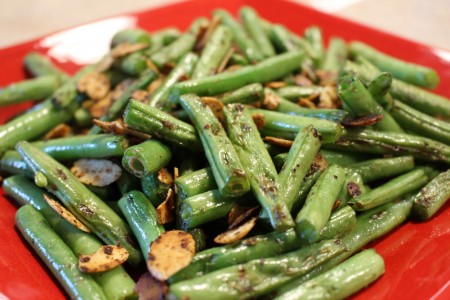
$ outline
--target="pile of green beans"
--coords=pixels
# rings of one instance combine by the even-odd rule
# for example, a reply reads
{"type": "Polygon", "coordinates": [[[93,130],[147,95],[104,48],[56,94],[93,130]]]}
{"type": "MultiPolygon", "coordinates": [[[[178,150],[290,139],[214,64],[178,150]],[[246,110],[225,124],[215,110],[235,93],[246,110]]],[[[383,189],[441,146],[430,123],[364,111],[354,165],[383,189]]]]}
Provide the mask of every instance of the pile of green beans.
{"type": "Polygon", "coordinates": [[[299,35],[284,26],[264,20],[252,7],[241,7],[238,21],[227,11],[216,9],[210,18],[195,19],[185,33],[171,27],[153,33],[140,28],[121,30],[112,39],[110,52],[99,62],[69,76],[41,54],[31,52],[24,59],[24,66],[33,77],[0,89],[0,107],[30,100],[42,101],[0,127],[0,171],[4,191],[21,206],[16,213],[16,226],[72,299],[136,299],[135,281],[126,271],[142,272],[154,241],[164,232],[174,229],[184,230],[194,237],[197,251],[190,264],[167,279],[167,299],[251,299],[255,298],[298,299],[331,299],[348,297],[380,277],[385,271],[383,258],[372,249],[359,252],[365,246],[410,219],[423,221],[432,217],[450,197],[450,100],[429,91],[439,83],[439,76],[434,70],[389,56],[361,42],[332,37],[327,48],[320,27],[293,28],[299,35]],[[120,266],[99,274],[86,274],[75,267],[78,255],[94,253],[104,244],[120,245],[129,251],[128,268],[120,266]],[[83,183],[70,168],[79,159],[113,162],[121,172],[117,180],[105,186],[83,183]],[[111,86],[104,99],[90,99],[89,92],[80,91],[79,80],[93,71],[105,76],[111,86]],[[226,245],[215,244],[215,237],[252,219],[257,218],[256,224],[245,237],[226,245]],[[45,200],[50,194],[92,232],[84,232],[65,221],[45,200]],[[90,107],[106,99],[104,115],[93,125],[90,107]],[[71,131],[61,137],[49,132],[58,125],[68,125],[71,131]],[[136,46],[138,50],[116,56],[119,49],[136,46]],[[170,217],[161,218],[162,207],[170,217]]]}

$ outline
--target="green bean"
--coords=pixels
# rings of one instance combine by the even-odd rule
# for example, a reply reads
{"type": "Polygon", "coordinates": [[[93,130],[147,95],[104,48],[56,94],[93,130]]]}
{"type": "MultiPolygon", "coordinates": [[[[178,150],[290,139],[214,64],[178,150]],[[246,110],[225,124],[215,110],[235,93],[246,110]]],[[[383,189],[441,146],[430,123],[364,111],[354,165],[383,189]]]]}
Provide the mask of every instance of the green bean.
{"type": "Polygon", "coordinates": [[[302,283],[332,268],[372,241],[386,234],[396,227],[403,223],[410,215],[412,204],[411,197],[398,202],[392,202],[364,212],[357,217],[357,222],[355,228],[346,235],[340,240],[342,244],[348,251],[331,260],[304,276],[294,280],[283,286],[277,290],[276,295],[280,295],[297,287],[302,283]]]}
{"type": "Polygon", "coordinates": [[[82,273],[77,267],[78,259],[69,248],[50,227],[48,223],[40,213],[30,205],[26,205],[19,209],[16,214],[16,224],[19,230],[25,239],[37,253],[61,284],[71,298],[94,299],[107,299],[102,290],[90,275],[82,273]]]}
{"type": "Polygon", "coordinates": [[[357,211],[366,210],[380,205],[394,200],[410,192],[413,192],[423,186],[430,180],[422,167],[399,176],[380,186],[363,195],[358,196],[349,201],[349,205],[357,211]]]}
{"type": "Polygon", "coordinates": [[[51,96],[54,92],[61,84],[61,78],[54,76],[50,75],[46,75],[32,79],[25,80],[15,83],[9,85],[1,89],[0,90],[0,107],[19,103],[30,100],[38,100],[46,98],[51,96]]]}
{"type": "Polygon", "coordinates": [[[332,37],[329,42],[329,45],[324,57],[322,68],[324,70],[338,74],[344,65],[347,58],[347,48],[346,44],[344,40],[338,37],[332,37]]]}
{"type": "Polygon", "coordinates": [[[341,135],[343,131],[343,127],[339,124],[327,120],[298,116],[290,115],[282,113],[259,109],[252,109],[250,113],[254,116],[259,115],[264,117],[264,122],[262,127],[260,130],[263,135],[267,136],[271,136],[294,140],[300,130],[310,125],[312,125],[322,136],[322,141],[324,144],[329,143],[334,143],[341,135]]]}
{"type": "Polygon", "coordinates": [[[109,207],[101,200],[86,188],[69,170],[36,147],[24,141],[17,143],[16,148],[28,165],[35,172],[40,171],[46,176],[49,182],[48,190],[56,195],[73,214],[106,243],[116,244],[120,242],[122,246],[128,250],[130,263],[137,264],[140,262],[141,258],[138,250],[134,247],[130,238],[131,233],[126,223],[109,207]]]}
{"type": "Polygon", "coordinates": [[[343,110],[337,109],[315,109],[305,108],[297,104],[285,99],[280,96],[275,92],[268,88],[264,89],[266,95],[270,95],[275,98],[277,102],[277,106],[272,110],[291,115],[323,119],[332,121],[336,122],[340,122],[347,116],[347,112],[343,110]]]}
{"type": "Polygon", "coordinates": [[[298,214],[298,213],[303,205],[311,189],[317,181],[319,177],[320,177],[324,170],[320,168],[318,168],[312,167],[310,171],[306,176],[302,184],[299,189],[297,198],[295,202],[293,202],[291,210],[291,214],[294,215],[298,214]]]}
{"type": "Polygon", "coordinates": [[[373,159],[352,164],[347,166],[348,169],[358,173],[362,176],[364,183],[368,183],[377,180],[390,177],[396,175],[412,170],[414,166],[414,158],[411,156],[399,156],[401,157],[385,158],[373,159]]]}
{"type": "Polygon", "coordinates": [[[60,77],[63,81],[67,79],[68,75],[63,71],[54,65],[48,57],[36,52],[31,51],[24,58],[24,65],[26,69],[32,76],[37,77],[45,76],[50,75],[60,77]]]}
{"type": "Polygon", "coordinates": [[[251,38],[255,43],[256,46],[265,58],[267,58],[275,55],[275,50],[272,45],[265,31],[260,23],[260,18],[256,11],[250,7],[246,6],[241,8],[239,12],[241,20],[244,26],[249,34],[251,38]]]}
{"type": "Polygon", "coordinates": [[[402,134],[403,130],[388,113],[374,99],[357,77],[350,75],[348,76],[340,77],[338,81],[338,93],[340,97],[358,117],[373,114],[383,114],[383,119],[378,122],[374,125],[374,128],[383,131],[398,132],[402,134]]]}
{"type": "Polygon", "coordinates": [[[113,48],[118,45],[124,43],[134,44],[139,43],[151,44],[152,40],[151,36],[147,31],[137,28],[132,28],[128,29],[125,29],[121,30],[114,34],[111,41],[111,48],[113,48]]]}
{"type": "Polygon", "coordinates": [[[191,197],[213,189],[217,189],[217,187],[211,168],[203,168],[185,175],[181,176],[174,181],[177,191],[178,196],[183,199],[191,197]]]}
{"type": "Polygon", "coordinates": [[[383,274],[385,270],[383,258],[372,249],[368,249],[357,254],[330,270],[318,276],[283,294],[279,295],[276,299],[290,300],[293,299],[297,300],[304,299],[344,299],[362,289],[374,281],[383,274]]]}
{"type": "Polygon", "coordinates": [[[151,33],[151,46],[144,51],[145,55],[149,56],[164,47],[168,45],[174,41],[180,36],[180,31],[176,28],[172,27],[168,27],[151,33]]]}
{"type": "Polygon", "coordinates": [[[312,26],[305,29],[305,33],[304,34],[305,38],[309,43],[311,45],[312,49],[315,54],[312,58],[313,58],[314,66],[318,67],[316,68],[321,68],[322,66],[325,54],[325,51],[323,42],[322,33],[320,28],[316,26],[312,26]]]}
{"type": "Polygon", "coordinates": [[[245,171],[234,148],[225,131],[219,121],[208,107],[202,104],[195,95],[183,95],[180,99],[181,106],[187,111],[199,134],[206,156],[211,167],[220,192],[225,197],[235,197],[240,196],[249,191],[250,185],[245,171]]]}
{"type": "Polygon", "coordinates": [[[196,39],[196,35],[192,33],[188,32],[181,35],[174,41],[168,45],[151,54],[150,59],[159,69],[163,69],[165,65],[177,63],[179,59],[192,50],[195,44],[196,39]]]}
{"type": "Polygon", "coordinates": [[[300,49],[299,48],[288,29],[279,23],[269,27],[269,37],[273,44],[279,52],[297,51],[300,49]]]}
{"type": "Polygon", "coordinates": [[[353,230],[356,224],[356,213],[352,208],[348,206],[344,206],[331,214],[330,218],[322,230],[321,229],[319,240],[323,240],[342,237],[353,230]]]}
{"type": "Polygon", "coordinates": [[[179,213],[181,224],[181,228],[186,229],[193,228],[211,221],[219,219],[227,215],[235,203],[235,198],[230,199],[222,196],[219,190],[215,189],[199,194],[181,200],[179,206],[179,213]]]}
{"type": "Polygon", "coordinates": [[[385,109],[390,112],[392,108],[393,102],[392,96],[388,93],[392,85],[392,74],[383,72],[378,75],[377,77],[370,81],[367,87],[368,92],[372,95],[373,99],[377,101],[379,105],[380,105],[385,109]]]}
{"type": "Polygon", "coordinates": [[[119,178],[116,182],[121,196],[122,196],[129,192],[133,190],[138,190],[139,188],[140,183],[138,178],[128,172],[123,168],[122,167],[122,172],[120,177],[119,178]]]}
{"type": "MultiPolygon", "coordinates": [[[[393,79],[392,85],[390,91],[391,95],[395,98],[416,109],[430,115],[434,116],[439,115],[449,119],[450,115],[450,99],[430,92],[426,90],[396,79],[393,79]]],[[[347,61],[344,70],[347,73],[354,73],[358,74],[360,79],[367,83],[376,78],[379,74],[379,72],[370,69],[366,67],[361,67],[351,62],[347,61]]]]}
{"type": "Polygon", "coordinates": [[[358,153],[353,153],[343,152],[326,149],[321,149],[319,153],[326,160],[328,164],[336,164],[345,167],[349,165],[357,163],[371,158],[371,156],[366,155],[358,153]]]}
{"type": "MultiPolygon", "coordinates": [[[[291,182],[291,178],[287,175],[284,181],[280,181],[270,156],[265,147],[257,128],[248,112],[242,104],[230,104],[225,107],[223,111],[225,116],[229,137],[235,149],[249,180],[251,189],[261,205],[273,228],[278,231],[284,230],[294,226],[292,218],[289,212],[290,207],[286,204],[286,199],[289,194],[296,192],[289,190],[283,193],[284,189],[280,191],[281,186],[287,187],[291,182]]],[[[307,170],[310,167],[306,166],[307,170]]]]}
{"type": "Polygon", "coordinates": [[[172,299],[182,299],[186,298],[195,299],[206,299],[210,298],[219,299],[249,299],[270,292],[293,278],[299,277],[320,265],[344,252],[345,248],[337,244],[335,240],[329,240],[317,244],[311,245],[289,253],[274,257],[263,259],[256,259],[244,264],[227,267],[205,275],[189,280],[176,283],[171,285],[169,291],[169,296],[172,299]]]}
{"type": "Polygon", "coordinates": [[[308,126],[301,130],[297,135],[279,174],[279,186],[284,187],[282,190],[282,198],[290,211],[298,199],[300,189],[304,179],[311,167],[321,145],[321,137],[320,135],[313,126],[308,126]]]}
{"type": "Polygon", "coordinates": [[[248,60],[244,55],[237,53],[233,53],[230,58],[228,64],[229,65],[231,66],[236,65],[241,66],[245,66],[249,65],[249,61],[248,60]]]}
{"type": "Polygon", "coordinates": [[[170,110],[173,103],[168,102],[168,98],[171,86],[172,86],[177,82],[191,75],[192,71],[198,60],[198,56],[196,54],[189,52],[181,58],[177,65],[168,75],[164,80],[160,87],[157,88],[151,95],[149,100],[149,104],[153,107],[157,107],[157,108],[165,111],[170,110]]]}
{"type": "Polygon", "coordinates": [[[340,167],[336,165],[330,165],[319,178],[310,191],[303,207],[297,216],[295,221],[296,223],[295,230],[299,239],[305,243],[310,244],[318,240],[321,232],[330,216],[334,204],[344,182],[344,170],[340,167]]]}
{"type": "Polygon", "coordinates": [[[200,228],[195,228],[187,231],[193,238],[195,242],[195,247],[196,253],[201,251],[205,249],[207,247],[206,242],[206,238],[204,230],[203,230],[200,228]]]}
{"type": "Polygon", "coordinates": [[[17,151],[11,150],[6,150],[0,160],[0,172],[4,174],[16,175],[18,174],[23,175],[30,178],[33,178],[34,174],[28,167],[28,166],[17,151]]]}
{"type": "Polygon", "coordinates": [[[449,183],[450,179],[450,170],[441,173],[432,180],[423,188],[420,191],[413,199],[413,214],[415,218],[422,221],[431,218],[446,202],[450,197],[450,187],[449,183]]]}
{"type": "Polygon", "coordinates": [[[130,147],[125,150],[122,160],[122,164],[125,169],[137,177],[141,178],[145,176],[156,172],[167,165],[170,161],[172,157],[172,154],[168,146],[157,140],[151,139],[130,147]]]}
{"type": "Polygon", "coordinates": [[[138,241],[144,258],[146,258],[150,252],[150,245],[155,240],[165,231],[164,226],[159,224],[157,214],[155,209],[150,202],[145,196],[144,194],[138,191],[131,191],[123,196],[119,201],[118,204],[120,208],[138,241]]]}
{"type": "Polygon", "coordinates": [[[354,151],[367,153],[380,154],[411,155],[422,160],[433,161],[439,161],[450,162],[450,146],[437,142],[433,140],[413,135],[403,133],[381,132],[366,129],[360,130],[354,130],[346,129],[335,145],[325,145],[328,147],[345,151],[354,151]]]}
{"type": "Polygon", "coordinates": [[[243,27],[237,22],[234,19],[227,11],[219,9],[214,11],[213,14],[215,16],[219,16],[221,23],[227,26],[232,32],[234,40],[238,46],[241,51],[251,63],[256,63],[263,60],[264,58],[262,54],[258,48],[255,43],[247,34],[243,27]]]}
{"type": "Polygon", "coordinates": [[[312,95],[316,94],[320,94],[324,89],[324,87],[320,86],[285,86],[287,87],[282,87],[276,90],[276,93],[281,97],[287,99],[291,101],[297,101],[301,98],[306,98],[312,95]]]}
{"type": "Polygon", "coordinates": [[[225,26],[219,25],[214,31],[205,46],[198,61],[192,74],[191,79],[198,79],[206,77],[217,73],[217,69],[223,60],[225,56],[231,47],[232,41],[232,32],[225,26]]]}
{"type": "Polygon", "coordinates": [[[406,82],[416,85],[428,88],[435,88],[439,82],[439,77],[435,70],[426,67],[401,60],[383,53],[368,45],[361,42],[352,42],[349,46],[350,53],[354,56],[360,55],[367,59],[376,66],[383,71],[389,72],[393,74],[393,76],[406,82]]]}
{"type": "Polygon", "coordinates": [[[147,59],[144,54],[140,51],[136,52],[134,52],[126,56],[119,60],[116,67],[126,74],[133,76],[138,76],[148,69],[147,59]]]}
{"type": "Polygon", "coordinates": [[[265,60],[255,65],[243,67],[233,72],[225,72],[204,78],[195,80],[188,80],[174,85],[169,96],[172,101],[177,102],[179,98],[182,94],[193,93],[202,96],[211,96],[235,90],[251,83],[263,83],[278,79],[300,68],[300,64],[304,57],[304,52],[289,52],[284,54],[278,55],[265,60]]]}
{"type": "Polygon", "coordinates": [[[73,116],[73,120],[76,128],[86,128],[90,126],[91,126],[93,118],[88,110],[84,108],[79,108],[77,109],[76,109],[73,116]]]}
{"type": "Polygon", "coordinates": [[[432,117],[417,110],[399,101],[394,101],[392,111],[391,109],[390,113],[394,118],[402,127],[407,129],[412,132],[450,145],[450,123],[445,121],[440,120],[432,117]]]}
{"type": "Polygon", "coordinates": [[[123,118],[125,123],[132,128],[144,132],[175,145],[194,151],[198,151],[201,147],[200,139],[197,135],[195,128],[191,125],[175,118],[168,114],[158,109],[131,99],[125,110],[123,118]]]}
{"type": "Polygon", "coordinates": [[[223,104],[230,104],[234,103],[249,104],[254,103],[260,101],[264,98],[264,87],[259,83],[253,83],[255,84],[250,84],[230,92],[224,94],[219,96],[219,98],[223,104]]]}
{"type": "Polygon", "coordinates": [[[149,174],[141,178],[141,190],[149,200],[151,204],[155,207],[159,206],[166,198],[170,188],[171,188],[171,184],[166,181],[160,177],[161,170],[152,174],[149,174]]]}
{"type": "MultiPolygon", "coordinates": [[[[135,90],[144,89],[153,81],[159,76],[151,70],[143,74],[132,84],[126,88],[121,96],[113,102],[111,106],[107,112],[104,116],[99,119],[102,121],[113,121],[119,117],[127,105],[130,99],[132,94],[135,90]]],[[[98,134],[101,130],[98,126],[93,126],[89,132],[89,134],[98,134]]]]}
{"type": "MultiPolygon", "coordinates": [[[[56,211],[47,204],[43,196],[45,192],[23,176],[13,176],[6,179],[3,184],[4,191],[17,202],[20,206],[30,204],[40,212],[45,218],[53,229],[70,248],[75,255],[86,254],[90,254],[96,252],[103,244],[96,238],[93,235],[83,232],[69,223],[56,213],[56,211]]],[[[108,299],[122,299],[134,296],[134,282],[131,277],[127,274],[123,267],[119,266],[111,270],[100,273],[92,274],[92,276],[102,288],[105,294],[108,299]]]]}

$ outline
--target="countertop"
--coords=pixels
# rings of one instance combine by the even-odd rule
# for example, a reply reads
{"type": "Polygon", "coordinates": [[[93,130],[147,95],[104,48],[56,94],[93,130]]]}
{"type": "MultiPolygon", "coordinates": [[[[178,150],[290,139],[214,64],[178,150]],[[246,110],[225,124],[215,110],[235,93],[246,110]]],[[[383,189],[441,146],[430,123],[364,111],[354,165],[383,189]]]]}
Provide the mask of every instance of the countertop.
{"type": "MultiPolygon", "coordinates": [[[[141,10],[179,1],[180,0],[83,0],[71,1],[49,0],[0,0],[0,49],[66,28],[98,19],[123,13],[141,10]]],[[[297,2],[306,4],[321,10],[365,24],[402,37],[429,45],[441,47],[450,50],[450,38],[445,30],[450,28],[450,19],[447,15],[450,11],[450,0],[440,0],[426,1],[420,0],[293,0],[297,2]]]]}

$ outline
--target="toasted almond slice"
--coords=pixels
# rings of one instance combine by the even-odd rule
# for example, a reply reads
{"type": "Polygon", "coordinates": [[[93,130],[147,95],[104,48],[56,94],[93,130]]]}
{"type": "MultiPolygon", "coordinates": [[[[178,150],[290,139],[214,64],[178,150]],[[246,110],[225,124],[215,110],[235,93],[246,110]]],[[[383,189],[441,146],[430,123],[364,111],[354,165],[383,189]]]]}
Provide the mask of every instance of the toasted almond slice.
{"type": "Polygon", "coordinates": [[[267,136],[263,138],[264,141],[272,145],[279,146],[285,148],[289,148],[292,146],[293,142],[293,141],[275,137],[267,136]]]}
{"type": "Polygon", "coordinates": [[[383,119],[384,115],[382,114],[370,114],[365,116],[357,117],[353,117],[355,118],[349,117],[346,118],[342,121],[342,125],[349,127],[353,127],[370,126],[375,124],[382,119],[383,119]]]}
{"type": "Polygon", "coordinates": [[[244,66],[238,65],[232,65],[230,66],[223,71],[222,73],[225,72],[232,72],[240,69],[244,66]]]}
{"type": "Polygon", "coordinates": [[[231,209],[229,213],[228,212],[227,221],[228,225],[231,225],[241,214],[245,213],[245,211],[249,209],[249,207],[240,205],[239,204],[235,204],[231,209]]]}
{"type": "Polygon", "coordinates": [[[98,250],[92,254],[80,254],[78,264],[78,268],[81,272],[90,273],[95,273],[107,271],[112,269],[122,264],[127,260],[129,256],[129,252],[124,248],[120,246],[112,245],[104,245],[98,250]]]}
{"type": "Polygon", "coordinates": [[[242,209],[239,215],[236,215],[235,219],[230,223],[228,229],[233,229],[240,226],[241,225],[247,221],[252,217],[256,216],[260,209],[259,205],[252,207],[244,207],[243,211],[242,209]]]}
{"type": "Polygon", "coordinates": [[[304,75],[300,74],[299,74],[295,76],[294,77],[293,79],[295,84],[299,86],[312,86],[313,84],[313,83],[309,78],[304,75]]]}
{"type": "Polygon", "coordinates": [[[334,85],[336,84],[336,80],[338,77],[338,73],[336,72],[330,71],[318,70],[317,69],[316,74],[319,79],[320,83],[320,85],[334,85]]]}
{"type": "Polygon", "coordinates": [[[138,295],[140,300],[163,300],[165,295],[167,291],[167,286],[164,281],[160,281],[155,278],[148,272],[146,272],[140,277],[135,286],[134,290],[138,295]]]}
{"type": "Polygon", "coordinates": [[[121,176],[122,172],[121,168],[117,165],[108,160],[104,159],[81,159],[76,161],[70,171],[82,182],[90,185],[102,187],[110,184],[114,182],[121,176]]]}
{"type": "Polygon", "coordinates": [[[257,217],[253,217],[245,223],[236,228],[231,229],[226,231],[223,233],[218,235],[214,240],[215,243],[222,244],[229,244],[238,241],[243,238],[253,229],[256,224],[257,217]]]}
{"type": "MultiPolygon", "coordinates": [[[[160,74],[161,71],[159,69],[150,59],[147,59],[146,62],[146,64],[148,68],[149,69],[153,71],[158,74],[160,74]]],[[[162,78],[161,76],[160,78],[162,78]]]]}
{"type": "Polygon", "coordinates": [[[164,81],[165,77],[164,76],[160,76],[159,78],[150,83],[150,84],[147,89],[147,91],[151,94],[157,89],[159,88],[164,81]]]}
{"type": "Polygon", "coordinates": [[[175,219],[175,208],[174,193],[172,189],[169,189],[165,200],[157,207],[156,212],[157,210],[158,223],[161,224],[167,224],[173,222],[175,219]]]}
{"type": "Polygon", "coordinates": [[[272,81],[274,82],[269,82],[265,84],[265,86],[273,89],[279,89],[279,88],[287,86],[287,83],[283,81],[272,81]]]}
{"type": "Polygon", "coordinates": [[[205,46],[209,39],[212,34],[217,27],[220,23],[220,17],[218,16],[214,16],[206,29],[198,40],[195,46],[195,50],[201,50],[205,46]]]}
{"type": "Polygon", "coordinates": [[[44,137],[44,138],[42,139],[47,140],[58,138],[67,137],[72,134],[72,129],[69,125],[65,124],[59,124],[48,132],[44,137]]]}
{"type": "MultiPolygon", "coordinates": [[[[179,169],[176,167],[174,167],[174,174],[173,178],[175,181],[178,177],[179,179],[180,174],[179,176],[179,169]]],[[[173,181],[172,182],[173,184],[173,181]]]]}
{"type": "Polygon", "coordinates": [[[266,122],[265,118],[263,114],[254,114],[253,113],[252,118],[255,124],[259,131],[260,130],[261,130],[263,126],[264,126],[266,122]]]}
{"type": "Polygon", "coordinates": [[[298,102],[299,105],[305,107],[313,109],[316,109],[317,108],[315,104],[309,99],[311,98],[301,98],[298,102]]]}
{"type": "Polygon", "coordinates": [[[203,104],[209,107],[213,113],[219,120],[221,122],[225,121],[224,120],[223,107],[224,107],[223,103],[220,99],[213,97],[201,97],[200,100],[203,104]]]}
{"type": "Polygon", "coordinates": [[[136,90],[132,92],[131,97],[131,98],[140,102],[147,103],[149,99],[150,95],[150,94],[148,91],[144,90],[136,90]]]}
{"type": "Polygon", "coordinates": [[[168,279],[173,275],[190,264],[195,253],[195,242],[192,236],[186,232],[178,230],[172,230],[161,234],[155,241],[151,243],[150,251],[147,262],[147,267],[151,274],[157,279],[163,281],[168,279]]]}
{"type": "Polygon", "coordinates": [[[104,98],[94,102],[89,108],[89,112],[92,117],[95,118],[99,118],[105,115],[112,103],[112,98],[111,93],[108,93],[104,98]]]}
{"type": "Polygon", "coordinates": [[[95,71],[99,72],[103,72],[106,71],[111,68],[114,63],[114,58],[109,54],[107,54],[96,64],[95,71]]]}
{"type": "Polygon", "coordinates": [[[86,74],[78,81],[77,86],[78,91],[87,94],[89,98],[94,99],[101,99],[105,97],[108,93],[110,89],[110,82],[108,78],[105,74],[98,72],[94,71],[86,74]]]}
{"type": "MultiPolygon", "coordinates": [[[[157,173],[157,177],[159,181],[163,183],[168,185],[172,185],[173,183],[174,178],[173,177],[170,173],[166,168],[161,168],[157,173]]],[[[178,170],[179,169],[175,168],[176,169],[178,170]]]]}
{"type": "Polygon", "coordinates": [[[275,94],[271,92],[269,92],[265,90],[264,93],[265,96],[262,102],[263,107],[264,107],[270,110],[274,110],[279,106],[280,102],[280,98],[275,94]]]}
{"type": "Polygon", "coordinates": [[[146,48],[148,47],[148,43],[137,43],[133,44],[127,43],[122,43],[118,45],[112,50],[111,50],[110,54],[112,58],[116,59],[132,53],[146,48]]]}
{"type": "Polygon", "coordinates": [[[215,74],[222,73],[225,69],[230,59],[235,51],[235,48],[233,47],[231,47],[227,52],[219,65],[216,70],[215,74]]]}
{"type": "Polygon", "coordinates": [[[151,138],[151,136],[149,135],[136,130],[132,129],[118,121],[109,122],[105,122],[94,118],[93,122],[96,126],[100,127],[104,132],[108,133],[112,133],[120,135],[128,135],[136,138],[142,140],[146,140],[151,138]]]}
{"type": "Polygon", "coordinates": [[[85,232],[90,233],[91,231],[78,219],[69,211],[57,201],[49,197],[48,195],[44,194],[44,198],[51,208],[55,210],[59,215],[71,224],[81,230],[85,232]]]}

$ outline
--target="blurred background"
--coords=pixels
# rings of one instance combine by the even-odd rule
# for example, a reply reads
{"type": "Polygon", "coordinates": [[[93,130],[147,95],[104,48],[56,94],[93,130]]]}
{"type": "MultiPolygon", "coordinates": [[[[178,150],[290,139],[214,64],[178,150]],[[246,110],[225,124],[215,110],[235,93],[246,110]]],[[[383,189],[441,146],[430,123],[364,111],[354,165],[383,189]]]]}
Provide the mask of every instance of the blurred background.
{"type": "MultiPolygon", "coordinates": [[[[72,1],[50,0],[0,0],[0,49],[9,46],[79,24],[123,13],[136,11],[159,6],[180,1],[181,0],[82,0],[72,1]]],[[[450,27],[450,0],[435,0],[431,1],[419,0],[290,0],[308,5],[320,10],[356,21],[391,33],[412,40],[434,46],[438,46],[450,50],[450,39],[447,32],[450,27]]]]}

